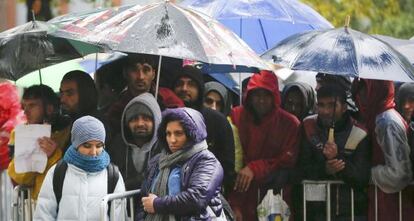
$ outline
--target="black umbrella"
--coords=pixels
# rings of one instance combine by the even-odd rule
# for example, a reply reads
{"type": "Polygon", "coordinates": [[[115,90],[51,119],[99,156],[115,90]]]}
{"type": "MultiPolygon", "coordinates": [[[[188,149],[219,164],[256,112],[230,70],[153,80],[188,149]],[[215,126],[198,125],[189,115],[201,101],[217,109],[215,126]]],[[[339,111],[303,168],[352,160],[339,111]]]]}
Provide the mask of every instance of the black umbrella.
{"type": "Polygon", "coordinates": [[[49,33],[56,31],[56,26],[44,22],[36,21],[32,21],[0,33],[0,77],[9,79],[15,81],[26,74],[39,69],[39,75],[40,73],[40,69],[54,64],[80,57],[90,53],[98,52],[99,48],[91,44],[50,36],[49,33]]]}

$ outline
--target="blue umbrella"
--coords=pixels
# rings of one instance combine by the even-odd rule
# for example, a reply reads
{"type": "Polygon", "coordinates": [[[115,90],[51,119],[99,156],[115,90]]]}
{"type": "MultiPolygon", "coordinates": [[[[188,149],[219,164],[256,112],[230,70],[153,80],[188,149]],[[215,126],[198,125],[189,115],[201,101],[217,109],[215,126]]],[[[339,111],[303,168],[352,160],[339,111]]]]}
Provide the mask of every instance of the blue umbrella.
{"type": "Polygon", "coordinates": [[[229,28],[246,42],[256,53],[260,54],[272,47],[285,38],[294,34],[309,30],[325,29],[334,27],[329,22],[310,7],[296,0],[251,0],[247,1],[237,0],[187,0],[181,3],[181,4],[204,13],[216,19],[229,28]]]}
{"type": "Polygon", "coordinates": [[[330,74],[369,79],[399,81],[403,82],[414,81],[414,68],[406,58],[388,44],[370,35],[359,32],[345,26],[346,27],[321,31],[312,31],[292,36],[284,40],[272,49],[264,53],[261,57],[267,59],[272,59],[277,63],[284,65],[294,70],[302,70],[320,72],[330,74]]]}

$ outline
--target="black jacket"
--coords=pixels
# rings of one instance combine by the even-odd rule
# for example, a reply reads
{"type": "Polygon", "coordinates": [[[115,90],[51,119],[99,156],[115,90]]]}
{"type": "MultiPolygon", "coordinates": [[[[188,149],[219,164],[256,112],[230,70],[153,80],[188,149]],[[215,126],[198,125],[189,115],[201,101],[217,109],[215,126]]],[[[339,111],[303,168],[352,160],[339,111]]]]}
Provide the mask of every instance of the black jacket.
{"type": "Polygon", "coordinates": [[[337,159],[341,159],[345,161],[345,168],[334,175],[327,174],[325,169],[326,159],[322,152],[322,149],[327,140],[328,134],[328,128],[323,128],[316,115],[310,116],[304,119],[303,123],[304,137],[302,144],[298,162],[302,180],[342,180],[346,185],[334,186],[331,187],[332,214],[342,216],[350,216],[351,212],[351,199],[350,186],[355,190],[355,215],[361,215],[366,214],[367,204],[367,195],[366,188],[368,185],[370,174],[370,157],[371,155],[366,130],[355,122],[348,114],[345,114],[342,120],[336,123],[334,136],[338,151],[337,159]],[[351,138],[355,141],[355,145],[350,145],[351,138]]]}

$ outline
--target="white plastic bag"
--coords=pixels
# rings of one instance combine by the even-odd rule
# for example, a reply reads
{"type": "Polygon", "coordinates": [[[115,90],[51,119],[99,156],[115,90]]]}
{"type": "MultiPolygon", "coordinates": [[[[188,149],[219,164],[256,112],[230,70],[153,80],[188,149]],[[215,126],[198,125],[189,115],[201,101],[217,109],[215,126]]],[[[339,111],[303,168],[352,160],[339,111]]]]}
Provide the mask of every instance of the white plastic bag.
{"type": "Polygon", "coordinates": [[[289,220],[290,212],[289,208],[287,204],[282,198],[280,194],[274,195],[272,189],[271,189],[267,191],[267,192],[261,203],[259,204],[257,208],[258,220],[261,221],[267,221],[271,220],[278,221],[287,221],[289,220]]]}
{"type": "Polygon", "coordinates": [[[207,208],[208,215],[209,214],[212,221],[227,221],[226,217],[224,213],[224,208],[223,208],[221,213],[219,217],[217,217],[215,213],[213,211],[209,205],[207,208]]]}

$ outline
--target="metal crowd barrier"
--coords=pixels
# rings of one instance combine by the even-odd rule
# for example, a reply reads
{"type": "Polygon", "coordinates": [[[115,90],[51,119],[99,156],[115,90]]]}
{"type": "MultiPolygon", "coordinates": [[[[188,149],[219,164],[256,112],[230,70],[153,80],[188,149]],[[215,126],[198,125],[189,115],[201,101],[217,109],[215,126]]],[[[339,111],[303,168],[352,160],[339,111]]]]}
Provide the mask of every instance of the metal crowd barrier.
{"type": "MultiPolygon", "coordinates": [[[[321,188],[326,188],[326,197],[324,201],[326,201],[326,220],[331,221],[331,185],[341,185],[346,184],[342,181],[335,181],[329,180],[325,181],[303,180],[302,182],[303,188],[303,220],[306,221],[306,201],[321,201],[321,199],[311,199],[307,200],[307,198],[313,198],[308,196],[309,193],[311,195],[312,190],[310,190],[308,186],[313,187],[317,191],[321,188]]],[[[402,209],[403,205],[402,204],[402,191],[398,192],[399,198],[398,196],[399,208],[399,221],[403,221],[402,209]]],[[[375,186],[375,220],[378,221],[378,188],[379,187],[375,186]]],[[[354,191],[351,187],[351,221],[354,221],[354,191]]],[[[413,185],[413,183],[409,185],[413,185]]]]}
{"type": "Polygon", "coordinates": [[[13,187],[5,169],[4,171],[0,172],[0,212],[1,210],[0,217],[0,221],[10,221],[11,219],[11,213],[12,197],[13,187]]]}
{"type": "MultiPolygon", "coordinates": [[[[108,216],[107,212],[108,208],[108,203],[115,200],[124,200],[129,199],[130,205],[129,203],[130,209],[130,219],[131,221],[135,220],[134,217],[135,212],[134,209],[135,209],[134,196],[139,195],[141,191],[140,189],[136,189],[138,190],[133,190],[122,193],[117,193],[109,194],[104,197],[101,202],[100,211],[100,220],[102,221],[106,221],[108,220],[108,216]]],[[[115,203],[111,203],[110,214],[109,220],[114,221],[114,220],[119,220],[119,218],[115,219],[115,203]]],[[[126,203],[121,204],[126,206],[126,203]]],[[[121,208],[126,211],[126,208],[121,208]]]]}
{"type": "Polygon", "coordinates": [[[35,207],[34,202],[31,197],[31,188],[18,185],[14,188],[12,205],[13,221],[32,221],[33,218],[34,208],[35,207]]]}

